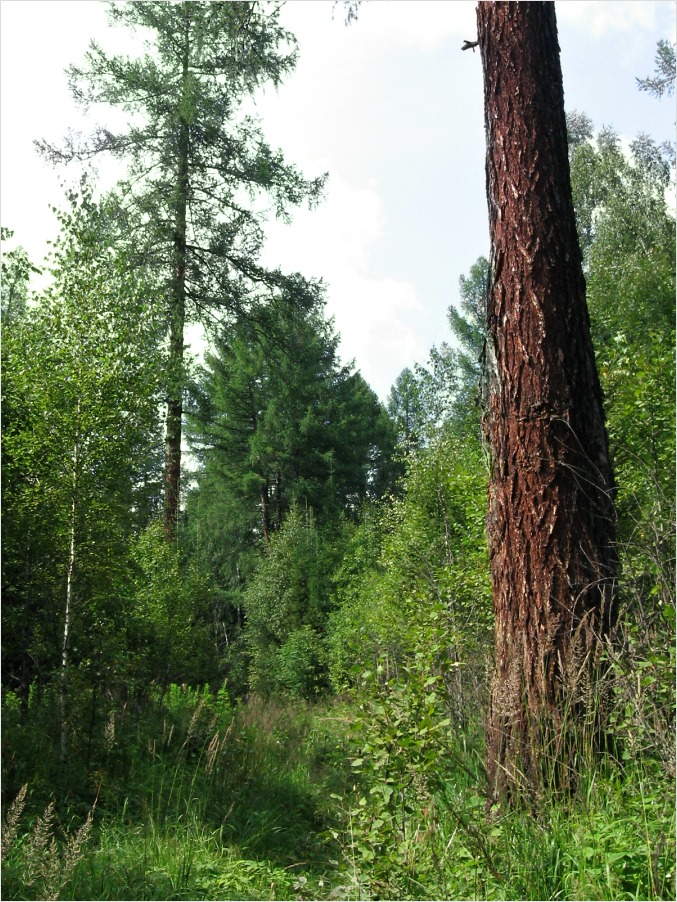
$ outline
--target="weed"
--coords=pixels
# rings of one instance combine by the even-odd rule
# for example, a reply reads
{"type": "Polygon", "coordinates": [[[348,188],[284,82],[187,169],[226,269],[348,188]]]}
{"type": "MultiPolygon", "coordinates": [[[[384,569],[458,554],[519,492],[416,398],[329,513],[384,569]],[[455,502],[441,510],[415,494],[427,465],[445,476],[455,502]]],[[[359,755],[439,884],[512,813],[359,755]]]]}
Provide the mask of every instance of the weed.
{"type": "Polygon", "coordinates": [[[84,848],[92,829],[93,811],[89,813],[83,824],[61,842],[56,840],[55,803],[51,801],[29,832],[19,839],[18,828],[25,806],[28,786],[24,785],[8,811],[4,824],[2,845],[3,863],[3,898],[37,898],[47,900],[57,900],[63,887],[68,883],[84,853],[84,848]]]}

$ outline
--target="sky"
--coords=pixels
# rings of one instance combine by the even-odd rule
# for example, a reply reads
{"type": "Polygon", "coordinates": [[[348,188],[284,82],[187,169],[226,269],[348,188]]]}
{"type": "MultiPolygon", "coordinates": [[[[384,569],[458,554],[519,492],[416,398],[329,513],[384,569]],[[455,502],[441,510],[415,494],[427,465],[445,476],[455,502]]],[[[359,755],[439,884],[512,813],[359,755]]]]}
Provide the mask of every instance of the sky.
{"type": "MultiPolygon", "coordinates": [[[[446,310],[459,302],[459,279],[481,255],[488,255],[488,231],[484,171],[485,146],[480,53],[460,52],[463,41],[476,39],[475,3],[462,0],[370,0],[361,6],[357,21],[346,27],[342,6],[330,0],[287,0],[281,20],[298,38],[300,53],[297,69],[278,90],[266,89],[255,100],[266,138],[308,177],[330,173],[325,198],[316,210],[297,209],[290,226],[268,221],[263,263],[324,280],[327,286],[327,310],[341,336],[340,354],[345,362],[352,360],[383,401],[401,370],[427,360],[431,346],[450,339],[446,310]]],[[[0,0],[0,219],[39,264],[58,229],[50,205],[63,206],[63,183],[77,179],[75,170],[55,170],[36,155],[32,141],[43,138],[58,142],[70,127],[85,132],[106,119],[100,111],[85,118],[71,100],[64,68],[82,60],[91,37],[114,52],[130,52],[124,31],[108,28],[104,6],[94,0],[0,0]]],[[[597,127],[610,126],[628,141],[642,131],[659,140],[675,140],[675,109],[672,100],[658,100],[637,89],[636,78],[652,74],[657,40],[675,38],[675,4],[670,0],[568,0],[556,3],[566,108],[586,113],[597,127]]],[[[115,179],[115,169],[100,166],[100,185],[107,188],[115,179]]]]}

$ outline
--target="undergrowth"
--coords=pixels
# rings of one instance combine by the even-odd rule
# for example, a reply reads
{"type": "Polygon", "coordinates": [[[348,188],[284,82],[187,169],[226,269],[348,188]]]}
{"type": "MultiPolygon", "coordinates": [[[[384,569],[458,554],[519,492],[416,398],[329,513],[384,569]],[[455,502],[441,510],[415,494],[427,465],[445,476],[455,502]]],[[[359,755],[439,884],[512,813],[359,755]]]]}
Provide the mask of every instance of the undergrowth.
{"type": "MultiPolygon", "coordinates": [[[[335,816],[329,793],[341,787],[341,763],[345,758],[343,747],[343,721],[318,709],[254,699],[237,709],[210,693],[176,686],[142,715],[120,712],[106,720],[99,758],[88,773],[66,794],[48,800],[49,818],[40,813],[48,780],[39,763],[48,762],[51,751],[48,733],[43,732],[43,748],[35,751],[24,772],[34,768],[35,787],[22,790],[16,803],[7,807],[4,835],[10,839],[3,860],[3,898],[118,899],[245,899],[318,898],[327,893],[333,853],[325,838],[335,816]],[[54,850],[54,861],[64,861],[53,873],[34,879],[28,866],[45,846],[54,850]],[[88,841],[76,824],[94,800],[93,825],[88,841]],[[70,854],[74,835],[82,837],[75,855],[70,854]]],[[[23,747],[21,724],[10,716],[11,739],[23,747]]],[[[34,740],[37,730],[26,727],[34,740]]]]}
{"type": "MultiPolygon", "coordinates": [[[[177,686],[149,701],[145,712],[110,711],[102,724],[100,744],[85,777],[63,794],[48,785],[49,730],[28,764],[35,780],[12,758],[12,778],[25,780],[5,809],[3,837],[3,899],[669,899],[675,897],[674,774],[651,748],[649,731],[624,755],[605,759],[584,773],[573,797],[544,799],[538,812],[519,810],[486,813],[483,762],[483,711],[478,707],[460,717],[448,700],[448,675],[430,668],[438,650],[431,644],[393,677],[376,670],[362,672],[355,698],[315,706],[254,698],[235,708],[224,695],[177,686]]],[[[641,720],[630,708],[644,702],[640,668],[639,694],[620,693],[625,721],[617,727],[631,738],[641,720]]],[[[4,742],[21,744],[24,728],[7,698],[4,742]]]]}

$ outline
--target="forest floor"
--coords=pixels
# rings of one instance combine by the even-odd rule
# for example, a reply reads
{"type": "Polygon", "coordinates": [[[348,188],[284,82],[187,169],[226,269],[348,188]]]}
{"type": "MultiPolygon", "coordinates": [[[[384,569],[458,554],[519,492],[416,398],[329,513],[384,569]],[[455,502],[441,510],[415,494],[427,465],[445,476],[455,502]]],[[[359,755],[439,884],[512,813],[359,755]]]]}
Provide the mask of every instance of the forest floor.
{"type": "MultiPolygon", "coordinates": [[[[674,778],[641,762],[591,773],[581,794],[567,805],[555,800],[535,818],[522,810],[491,819],[486,817],[481,787],[473,780],[471,762],[479,757],[463,738],[466,760],[440,757],[435,766],[446,780],[436,801],[412,780],[399,810],[402,821],[387,823],[390,795],[376,779],[370,788],[356,773],[354,725],[365,714],[344,700],[317,704],[253,699],[235,709],[209,701],[203,692],[172,686],[167,698],[141,713],[119,712],[110,718],[97,745],[74,754],[66,791],[55,793],[56,744],[36,719],[22,731],[9,713],[3,726],[4,768],[3,899],[173,900],[376,899],[627,899],[674,898],[674,778]],[[23,802],[12,804],[26,781],[29,785],[23,802]],[[96,798],[90,827],[87,819],[96,798]]],[[[404,737],[402,759],[405,775],[415,752],[404,737]]],[[[481,738],[481,718],[474,731],[481,738]]]]}
{"type": "Polygon", "coordinates": [[[349,774],[346,744],[347,719],[340,710],[313,709],[304,704],[252,702],[220,721],[186,706],[176,711],[173,724],[167,717],[126,724],[99,754],[101,766],[93,768],[70,790],[68,804],[58,803],[54,813],[38,814],[47,797],[39,801],[46,779],[37,764],[36,780],[30,782],[26,810],[16,812],[24,828],[17,836],[3,867],[3,898],[120,899],[312,899],[353,897],[337,840],[339,833],[335,796],[343,795],[349,774]],[[86,842],[70,851],[66,840],[61,854],[48,863],[45,856],[53,837],[69,836],[68,823],[84,819],[88,787],[96,796],[92,828],[86,842]]]}

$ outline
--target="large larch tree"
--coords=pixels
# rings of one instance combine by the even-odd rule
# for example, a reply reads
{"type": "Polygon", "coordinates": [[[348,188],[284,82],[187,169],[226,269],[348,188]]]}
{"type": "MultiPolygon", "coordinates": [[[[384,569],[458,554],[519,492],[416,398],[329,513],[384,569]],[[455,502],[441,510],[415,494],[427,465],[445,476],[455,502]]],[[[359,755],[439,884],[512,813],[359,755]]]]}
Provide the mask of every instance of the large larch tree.
{"type": "Polygon", "coordinates": [[[257,120],[244,112],[244,105],[263,84],[277,86],[296,64],[296,39],[279,24],[279,7],[255,2],[136,2],[110,4],[111,24],[122,24],[145,39],[146,54],[136,59],[109,55],[92,41],[84,66],[68,69],[73,94],[80,103],[116,107],[128,120],[118,132],[100,127],[84,144],[69,139],[64,149],[38,141],[38,148],[54,161],[85,160],[105,152],[128,163],[130,175],[119,185],[120,213],[139,264],[156,275],[166,301],[168,368],[166,389],[165,533],[169,539],[174,535],[178,517],[185,386],[185,329],[188,322],[199,320],[206,324],[246,309],[253,294],[260,296],[262,286],[279,288],[290,283],[278,270],[269,270],[257,263],[263,242],[262,222],[268,210],[284,219],[288,207],[319,198],[324,178],[306,180],[265,142],[257,120]]]}
{"type": "Polygon", "coordinates": [[[613,624],[616,569],[614,489],[600,386],[591,339],[584,278],[571,193],[562,81],[554,3],[478,2],[478,38],[484,70],[487,188],[492,253],[487,312],[490,388],[484,427],[492,455],[488,503],[488,532],[495,615],[495,669],[491,686],[487,738],[491,799],[510,800],[521,787],[535,792],[544,781],[567,785],[575,780],[575,747],[584,723],[599,729],[593,693],[602,640],[613,624]]]}

